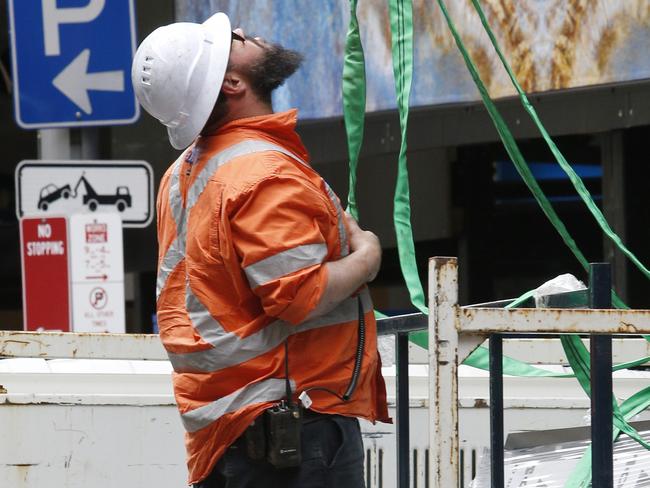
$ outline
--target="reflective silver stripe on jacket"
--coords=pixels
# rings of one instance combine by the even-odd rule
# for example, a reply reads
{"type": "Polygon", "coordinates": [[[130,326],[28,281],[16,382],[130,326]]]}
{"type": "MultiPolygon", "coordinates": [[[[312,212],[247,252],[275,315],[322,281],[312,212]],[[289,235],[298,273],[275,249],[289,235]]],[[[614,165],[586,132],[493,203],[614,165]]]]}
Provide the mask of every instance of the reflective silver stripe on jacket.
{"type": "Polygon", "coordinates": [[[329,185],[325,182],[326,189],[329,197],[336,209],[341,253],[341,257],[345,257],[349,254],[349,250],[347,232],[345,227],[344,222],[343,210],[336,195],[329,185]]]}
{"type": "MultiPolygon", "coordinates": [[[[186,282],[186,308],[192,325],[201,338],[213,347],[207,350],[184,354],[167,353],[176,372],[213,372],[242,363],[267,352],[280,345],[289,335],[321,327],[325,327],[353,321],[358,317],[357,298],[351,298],[344,301],[329,313],[295,326],[283,321],[277,320],[256,333],[242,338],[231,332],[227,332],[192,291],[190,284],[186,282]]],[[[162,259],[157,280],[157,297],[166,286],[169,276],[184,258],[187,239],[187,223],[191,211],[219,167],[234,158],[258,152],[273,151],[282,153],[305,165],[304,161],[280,146],[265,141],[245,140],[226,149],[209,159],[188,190],[185,206],[182,201],[180,189],[180,175],[182,160],[177,160],[170,177],[169,200],[170,210],[177,229],[176,237],[162,259]]],[[[200,408],[181,414],[186,431],[194,432],[210,424],[228,412],[232,412],[252,403],[278,400],[285,394],[285,381],[280,379],[271,379],[250,385],[200,408]]],[[[321,262],[327,254],[326,244],[309,244],[286,251],[249,266],[246,271],[249,282],[254,286],[321,262]]],[[[348,245],[343,218],[343,211],[331,188],[325,183],[327,194],[337,211],[338,229],[342,256],[348,255],[348,245]]],[[[372,305],[367,290],[363,294],[364,311],[369,311],[372,305]]]]}
{"type": "Polygon", "coordinates": [[[210,179],[219,167],[234,158],[259,152],[270,151],[280,152],[295,159],[302,164],[306,164],[299,158],[280,146],[265,141],[253,140],[245,140],[225,149],[211,158],[201,171],[188,191],[187,200],[184,208],[179,187],[179,176],[182,163],[180,158],[175,165],[170,179],[169,198],[171,212],[177,228],[177,237],[167,251],[160,265],[157,281],[157,298],[163,289],[170,274],[184,257],[184,253],[187,235],[185,228],[189,213],[206,187],[210,179]]]}
{"type": "MultiPolygon", "coordinates": [[[[226,332],[218,321],[214,319],[197,298],[193,296],[187,301],[191,307],[190,316],[194,326],[204,339],[214,347],[206,350],[187,353],[177,353],[167,352],[175,372],[181,373],[196,373],[215,372],[247,361],[265,353],[280,345],[288,336],[309,330],[336,325],[343,323],[356,321],[358,317],[357,297],[351,297],[343,301],[331,311],[318,317],[308,320],[297,326],[292,325],[284,321],[278,320],[271,323],[257,332],[246,337],[241,338],[232,332],[226,332]]],[[[361,294],[364,312],[368,313],[373,308],[368,290],[364,289],[361,294]]]]}
{"type": "Polygon", "coordinates": [[[180,158],[174,165],[171,173],[169,191],[168,195],[170,208],[174,219],[177,230],[177,236],[174,240],[165,254],[160,264],[158,271],[156,293],[157,299],[164,286],[169,275],[180,261],[182,260],[183,256],[178,243],[178,234],[182,232],[180,228],[184,220],[182,217],[182,205],[177,204],[176,199],[180,199],[179,184],[179,175],[181,164],[180,158]]]}
{"type": "Polygon", "coordinates": [[[244,270],[251,288],[255,288],[269,282],[311,266],[322,263],[327,254],[327,246],[323,243],[314,243],[295,247],[281,252],[259,261],[244,268],[244,270]]]}
{"type": "MultiPolygon", "coordinates": [[[[228,395],[208,404],[185,413],[181,414],[182,423],[187,431],[192,433],[206,427],[226,414],[237,410],[245,406],[252,404],[279,400],[285,395],[285,379],[280,379],[273,378],[250,384],[228,395]]],[[[290,381],[292,390],[295,390],[295,381],[290,381]]]]}

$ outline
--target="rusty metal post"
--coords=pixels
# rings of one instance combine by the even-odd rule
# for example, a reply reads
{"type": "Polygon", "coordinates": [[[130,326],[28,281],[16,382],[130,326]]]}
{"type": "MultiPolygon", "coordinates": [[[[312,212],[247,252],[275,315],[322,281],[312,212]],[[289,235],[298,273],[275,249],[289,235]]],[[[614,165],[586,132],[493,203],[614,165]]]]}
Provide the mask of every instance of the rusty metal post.
{"type": "MultiPolygon", "coordinates": [[[[592,483],[594,488],[613,488],[613,447],[612,443],[613,431],[612,419],[613,415],[612,394],[612,350],[611,335],[590,335],[590,350],[591,368],[590,372],[591,394],[591,425],[592,447],[592,483]]],[[[611,269],[609,263],[591,263],[589,277],[589,308],[607,309],[611,307],[611,269]]]]}
{"type": "Polygon", "coordinates": [[[435,488],[457,488],[459,484],[458,375],[458,350],[459,338],[456,326],[458,307],[458,271],[456,258],[448,257],[436,257],[429,260],[429,349],[430,447],[430,487],[435,488]]]}

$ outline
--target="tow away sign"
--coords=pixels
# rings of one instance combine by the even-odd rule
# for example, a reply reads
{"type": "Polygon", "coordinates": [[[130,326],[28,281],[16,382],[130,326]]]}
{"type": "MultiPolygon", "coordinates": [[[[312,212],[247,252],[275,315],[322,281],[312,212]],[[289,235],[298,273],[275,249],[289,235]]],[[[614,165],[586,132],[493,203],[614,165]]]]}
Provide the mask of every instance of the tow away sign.
{"type": "Polygon", "coordinates": [[[15,173],[17,195],[16,200],[16,209],[17,217],[30,216],[68,215],[86,212],[90,213],[112,211],[119,212],[124,227],[145,227],[151,222],[153,215],[153,186],[151,165],[143,161],[23,161],[18,166],[15,173]]]}

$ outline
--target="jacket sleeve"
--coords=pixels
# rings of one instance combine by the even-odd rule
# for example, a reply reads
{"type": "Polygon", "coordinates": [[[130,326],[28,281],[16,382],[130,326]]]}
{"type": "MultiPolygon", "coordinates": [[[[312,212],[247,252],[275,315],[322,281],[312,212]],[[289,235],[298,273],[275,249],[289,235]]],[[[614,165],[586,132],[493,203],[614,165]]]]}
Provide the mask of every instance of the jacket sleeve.
{"type": "Polygon", "coordinates": [[[246,195],[230,219],[232,241],[251,289],[260,299],[266,314],[298,325],[318,305],[327,283],[327,270],[324,264],[331,255],[327,238],[337,226],[336,216],[330,210],[326,196],[308,180],[294,175],[270,177],[255,185],[246,195]]]}

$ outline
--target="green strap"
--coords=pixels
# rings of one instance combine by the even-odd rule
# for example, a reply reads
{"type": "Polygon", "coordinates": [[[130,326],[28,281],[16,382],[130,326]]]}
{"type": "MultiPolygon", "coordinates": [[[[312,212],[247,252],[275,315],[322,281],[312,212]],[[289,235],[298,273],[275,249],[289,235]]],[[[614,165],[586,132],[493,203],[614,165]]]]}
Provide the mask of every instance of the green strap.
{"type": "MultiPolygon", "coordinates": [[[[517,376],[543,377],[566,378],[575,378],[578,374],[557,373],[534,367],[526,363],[504,356],[503,359],[503,369],[504,375],[517,376]]],[[[489,351],[482,347],[472,353],[463,364],[485,370],[489,370],[489,351]]],[[[615,365],[611,371],[617,371],[634,367],[650,362],[650,355],[636,360],[615,365]]]]}
{"type": "MultiPolygon", "coordinates": [[[[400,43],[406,42],[411,43],[412,37],[412,15],[404,16],[404,10],[394,1],[390,10],[392,31],[398,34],[401,29],[406,31],[406,35],[394,35],[395,41],[393,52],[394,66],[398,74],[395,76],[398,99],[401,103],[400,120],[403,121],[402,144],[399,161],[401,169],[398,173],[398,184],[395,201],[395,213],[406,219],[406,235],[411,237],[408,242],[398,236],[398,243],[401,249],[400,258],[407,285],[417,283],[409,288],[411,296],[421,296],[420,309],[424,308],[424,296],[417,272],[414,256],[414,248],[410,226],[410,212],[408,178],[406,163],[406,148],[405,123],[408,117],[408,95],[399,95],[405,90],[410,90],[410,76],[404,77],[399,74],[404,69],[412,66],[412,59],[408,58],[406,63],[399,63],[399,52],[411,52],[412,48],[399,48],[400,43]],[[399,82],[408,77],[409,83],[399,82]]],[[[365,71],[363,50],[359,34],[359,26],[356,16],[357,0],[350,0],[351,17],[348,32],[344,62],[343,95],[345,116],[350,158],[350,188],[348,198],[349,209],[356,213],[356,174],[359,150],[362,142],[365,104],[365,71]]],[[[534,367],[524,362],[504,357],[504,374],[514,376],[526,376],[571,377],[534,367]]],[[[486,348],[481,347],[465,360],[464,364],[487,370],[489,354],[486,348]]],[[[428,348],[428,332],[422,331],[410,334],[410,340],[423,348],[428,348]]],[[[523,301],[532,295],[532,291],[521,296],[518,301],[523,301]]],[[[630,362],[619,367],[630,367],[638,362],[630,362]]],[[[647,362],[644,357],[638,364],[647,362]]],[[[409,14],[412,9],[406,8],[409,14]]],[[[402,228],[397,223],[396,228],[402,228]]],[[[517,306],[517,302],[510,305],[517,306]]]]}
{"type": "MultiPolygon", "coordinates": [[[[398,182],[396,187],[394,216],[398,240],[400,263],[413,303],[425,313],[424,295],[417,271],[410,219],[408,176],[406,161],[406,135],[408,116],[408,105],[412,75],[412,6],[409,0],[389,0],[394,71],[402,136],[398,165],[398,182]]],[[[365,72],[356,16],[356,0],[351,0],[351,20],[346,47],[346,61],[344,69],[344,99],[349,104],[344,106],[349,143],[350,165],[350,209],[356,213],[355,189],[358,158],[363,132],[363,112],[365,107],[365,72]],[[354,95],[353,86],[360,82],[364,87],[354,95]]],[[[525,162],[515,141],[490,98],[450,18],[442,0],[437,0],[498,132],[516,168],[530,189],[547,217],[584,268],[588,269],[588,263],[538,185],[525,162]]],[[[584,355],[584,345],[575,337],[568,341],[578,340],[580,345],[574,344],[565,348],[579,380],[583,387],[589,367],[589,357],[584,355]]],[[[509,361],[514,361],[515,374],[543,376],[558,375],[504,357],[504,374],[512,374],[506,366],[509,361]]],[[[614,402],[615,414],[614,421],[618,432],[623,431],[638,439],[638,433],[626,423],[624,410],[614,402]]],[[[569,177],[588,207],[591,198],[574,171],[569,177]]],[[[631,254],[614,233],[606,222],[599,222],[604,232],[632,259],[631,254]]],[[[483,348],[471,355],[470,362],[486,369],[487,353],[483,348]]],[[[411,339],[423,346],[427,347],[427,333],[414,334],[411,339]]],[[[618,366],[614,369],[645,363],[648,357],[618,366]]],[[[559,152],[544,129],[540,127],[547,142],[559,152]]],[[[619,308],[626,305],[613,293],[613,301],[619,308]]],[[[604,220],[601,213],[590,209],[595,218],[604,220]]],[[[536,114],[531,114],[536,122],[541,126],[536,114]]],[[[483,15],[481,20],[490,32],[483,15]]],[[[559,162],[563,161],[572,170],[560,154],[559,162]]],[[[522,97],[523,92],[519,87],[518,91],[522,97]]],[[[472,0],[475,7],[481,8],[472,0]]],[[[647,270],[641,269],[648,276],[647,270]]],[[[636,260],[637,266],[642,265],[636,260]]],[[[492,34],[491,39],[496,43],[492,34]]]]}
{"type": "Polygon", "coordinates": [[[407,149],[407,133],[410,95],[413,69],[413,45],[412,0],[388,0],[390,21],[393,70],[394,75],[401,132],[401,141],[398,159],[398,170],[394,198],[394,209],[393,214],[396,233],[399,259],[402,271],[411,299],[411,303],[423,313],[428,313],[425,301],[423,288],[420,281],[415,257],[414,242],[411,225],[410,200],[407,161],[406,155],[407,149]]]}
{"type": "Polygon", "coordinates": [[[349,179],[348,210],[355,219],[359,219],[356,197],[357,167],[361,146],[363,140],[366,99],[366,81],[364,53],[361,41],[358,21],[356,13],[357,7],[357,0],[350,0],[350,20],[346,40],[342,80],[343,106],[344,121],[347,134],[349,161],[349,179]]]}
{"type": "MultiPolygon", "coordinates": [[[[586,488],[590,486],[591,480],[591,446],[589,446],[576,466],[574,470],[565,484],[565,488],[586,488]]],[[[620,405],[620,410],[624,418],[628,420],[650,407],[650,387],[647,387],[631,396],[620,405]]],[[[613,431],[613,440],[617,439],[621,432],[615,425],[613,431]]]]}
{"type": "MultiPolygon", "coordinates": [[[[575,374],[576,378],[587,395],[591,397],[590,368],[590,353],[577,335],[562,335],[561,340],[571,366],[575,374]]],[[[650,445],[642,438],[634,428],[629,425],[622,415],[615,397],[612,394],[612,403],[614,416],[613,419],[614,426],[632,438],[646,449],[650,449],[650,445]]]]}
{"type": "Polygon", "coordinates": [[[497,41],[488,23],[478,0],[471,0],[474,6],[498,56],[507,72],[510,79],[518,94],[524,108],[534,122],[559,165],[568,176],[578,194],[604,233],[618,248],[623,254],[627,256],[644,275],[650,279],[650,272],[624,244],[619,237],[613,230],[594,201],[582,180],[567,161],[550,136],[540,120],[536,111],[518,82],[497,41]]]}
{"type": "MultiPolygon", "coordinates": [[[[566,228],[557,215],[531,173],[513,137],[491,99],[473,63],[470,58],[456,29],[445,7],[443,0],[437,0],[468,68],[478,88],[485,105],[506,148],[518,171],[532,192],[542,209],[573,253],[586,270],[589,264],[584,256],[577,247],[573,239],[566,228]]],[[[585,388],[585,378],[588,382],[589,358],[584,359],[569,348],[564,348],[579,382],[585,388]]],[[[622,418],[615,402],[616,407],[614,418],[614,422],[618,428],[626,433],[639,442],[645,444],[636,431],[622,418]]],[[[613,294],[614,302],[618,305],[624,305],[620,299],[613,294]]],[[[563,337],[562,340],[567,344],[567,339],[563,337]]],[[[490,26],[484,25],[488,31],[490,26]]]]}
{"type": "MultiPolygon", "coordinates": [[[[517,170],[528,187],[542,210],[566,244],[584,268],[588,269],[589,263],[577,246],[574,239],[569,233],[540,187],[526,163],[517,144],[494,103],[491,99],[462,41],[452,20],[449,15],[443,0],[438,0],[439,5],[467,67],[477,87],[490,116],[501,139],[507,151],[517,170]]],[[[479,357],[472,357],[473,364],[480,364],[479,357]]],[[[504,359],[504,373],[513,375],[513,372],[506,372],[505,368],[508,361],[504,359]]],[[[521,369],[523,376],[526,369],[522,364],[521,369]]]]}
{"type": "MultiPolygon", "coordinates": [[[[569,177],[579,195],[603,231],[616,245],[643,273],[646,277],[650,278],[650,273],[636,257],[627,248],[613,231],[596,205],[580,178],[566,160],[550,137],[513,73],[499,46],[480,5],[477,0],[471,0],[490,39],[499,57],[519,95],[522,104],[540,131],[548,146],[559,164],[569,177]]],[[[590,396],[591,392],[590,375],[590,354],[578,336],[562,336],[561,339],[570,364],[576,376],[584,391],[590,396]]],[[[650,449],[650,445],[629,425],[623,417],[614,396],[612,395],[614,416],[613,421],[615,426],[647,449],[650,449]]]]}
{"type": "Polygon", "coordinates": [[[479,91],[485,106],[503,143],[505,148],[519,173],[544,213],[560,235],[562,239],[586,271],[589,266],[588,261],[578,248],[574,240],[544,194],[527,165],[519,148],[502,117],[497,109],[480,77],[478,72],[467,51],[447,10],[443,0],[437,0],[452,34],[468,69],[479,91]]]}

